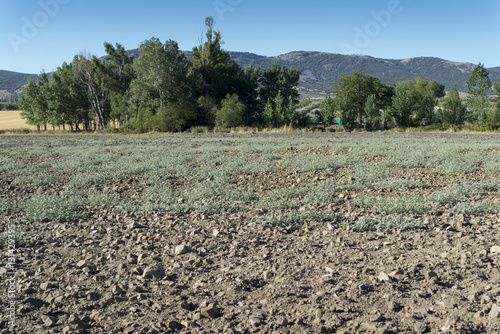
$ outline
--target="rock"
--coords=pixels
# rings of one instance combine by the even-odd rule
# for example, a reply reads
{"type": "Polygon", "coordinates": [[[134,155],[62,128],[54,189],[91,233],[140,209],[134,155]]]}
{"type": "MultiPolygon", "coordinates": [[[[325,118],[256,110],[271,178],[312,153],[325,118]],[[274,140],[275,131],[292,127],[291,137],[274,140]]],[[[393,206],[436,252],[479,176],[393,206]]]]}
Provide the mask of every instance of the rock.
{"type": "Polygon", "coordinates": [[[124,291],[120,286],[116,285],[112,286],[111,290],[116,296],[116,294],[120,294],[124,293],[124,291]]]}
{"type": "Polygon", "coordinates": [[[212,231],[212,233],[213,237],[217,237],[219,234],[220,233],[219,230],[215,229],[212,231]]]}
{"type": "Polygon", "coordinates": [[[71,314],[68,319],[68,322],[72,324],[76,324],[79,327],[83,327],[84,323],[76,315],[72,314],[71,314]]]}
{"type": "Polygon", "coordinates": [[[166,275],[165,270],[161,267],[151,266],[153,267],[148,267],[145,269],[144,269],[142,277],[148,279],[157,279],[159,280],[165,277],[166,275]]]}
{"type": "Polygon", "coordinates": [[[184,326],[180,323],[176,321],[172,320],[167,322],[167,328],[170,330],[178,330],[183,328],[184,326]]]}
{"type": "Polygon", "coordinates": [[[262,322],[260,318],[258,317],[250,317],[250,323],[251,325],[256,327],[260,326],[262,322]]]}
{"type": "Polygon", "coordinates": [[[45,291],[54,287],[52,283],[48,282],[45,282],[40,284],[40,289],[43,291],[45,291]]]}
{"type": "Polygon", "coordinates": [[[496,319],[500,317],[500,305],[496,304],[493,304],[488,315],[491,318],[496,319]]]}
{"type": "Polygon", "coordinates": [[[424,333],[428,332],[428,328],[426,324],[419,322],[414,325],[414,329],[416,333],[424,333]]]}
{"type": "Polygon", "coordinates": [[[493,246],[490,249],[490,253],[500,253],[500,246],[495,246],[497,245],[493,246]]]}
{"type": "Polygon", "coordinates": [[[123,332],[125,334],[130,334],[135,332],[135,328],[131,326],[129,326],[125,328],[123,332]]]}
{"type": "Polygon", "coordinates": [[[283,327],[288,326],[288,321],[285,317],[279,316],[277,318],[277,324],[279,327],[283,327]]]}
{"type": "Polygon", "coordinates": [[[42,323],[43,321],[44,326],[49,327],[54,327],[57,322],[57,318],[53,316],[46,315],[42,315],[41,317],[42,323]]]}
{"type": "Polygon", "coordinates": [[[264,271],[263,274],[263,279],[267,281],[267,280],[271,279],[273,275],[272,274],[272,273],[268,271],[264,271]]]}
{"type": "Polygon", "coordinates": [[[383,317],[381,313],[380,312],[376,312],[370,315],[370,322],[379,322],[383,320],[383,317]]]}
{"type": "Polygon", "coordinates": [[[377,330],[377,325],[375,323],[371,322],[363,322],[359,325],[366,330],[374,331],[377,330]]]}
{"type": "Polygon", "coordinates": [[[105,302],[112,303],[114,301],[114,297],[112,292],[107,292],[101,297],[103,298],[105,302]]]}
{"type": "Polygon", "coordinates": [[[191,247],[184,245],[179,245],[175,247],[174,252],[175,255],[180,255],[192,252],[192,251],[191,247]]]}
{"type": "Polygon", "coordinates": [[[188,311],[191,311],[191,306],[188,302],[184,301],[180,304],[180,306],[181,308],[188,311]]]}
{"type": "Polygon", "coordinates": [[[202,316],[207,317],[205,318],[215,319],[216,317],[217,311],[216,313],[216,308],[211,304],[206,307],[202,308],[200,312],[202,316]]]}
{"type": "Polygon", "coordinates": [[[289,329],[285,328],[278,328],[277,331],[279,334],[288,334],[290,333],[289,329]]]}
{"type": "Polygon", "coordinates": [[[127,225],[127,229],[129,230],[133,230],[139,228],[140,228],[144,227],[135,221],[130,221],[127,225]]]}
{"type": "Polygon", "coordinates": [[[378,276],[377,275],[377,279],[381,282],[388,282],[392,281],[390,276],[387,274],[383,272],[380,272],[378,276]]]}
{"type": "Polygon", "coordinates": [[[81,269],[87,266],[87,262],[86,260],[83,260],[79,261],[76,265],[77,267],[81,269]]]}
{"type": "Polygon", "coordinates": [[[130,252],[127,256],[127,262],[130,264],[137,264],[138,257],[136,256],[138,255],[130,254],[130,252]]]}
{"type": "Polygon", "coordinates": [[[323,316],[325,312],[325,310],[320,308],[319,308],[315,310],[315,318],[317,319],[321,319],[323,316]]]}

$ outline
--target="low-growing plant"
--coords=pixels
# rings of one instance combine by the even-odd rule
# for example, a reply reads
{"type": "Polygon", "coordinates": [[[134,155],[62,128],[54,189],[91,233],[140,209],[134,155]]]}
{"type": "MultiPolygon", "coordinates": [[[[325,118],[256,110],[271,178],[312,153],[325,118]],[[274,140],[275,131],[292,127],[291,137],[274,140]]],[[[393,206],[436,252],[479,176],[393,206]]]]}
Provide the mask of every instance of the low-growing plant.
{"type": "MultiPolygon", "coordinates": [[[[22,247],[29,243],[32,237],[32,235],[28,233],[26,233],[23,227],[19,225],[16,225],[13,232],[13,238],[16,247],[22,247]]],[[[10,236],[12,232],[6,231],[4,231],[4,232],[0,234],[0,248],[4,248],[8,246],[9,241],[12,237],[10,237],[10,236]]]]}
{"type": "Polygon", "coordinates": [[[425,228],[425,224],[410,217],[405,215],[390,215],[384,216],[376,215],[374,216],[364,216],[360,218],[354,223],[350,225],[350,229],[356,232],[373,231],[378,231],[382,232],[389,231],[395,229],[404,230],[425,228]]]}
{"type": "Polygon", "coordinates": [[[301,224],[308,222],[320,222],[331,221],[337,218],[336,213],[332,212],[319,212],[308,210],[304,210],[302,211],[295,211],[264,216],[257,216],[252,218],[251,221],[257,223],[266,225],[272,227],[278,226],[283,227],[291,226],[301,224]]]}
{"type": "Polygon", "coordinates": [[[56,183],[58,179],[55,175],[39,172],[36,173],[21,175],[15,178],[12,183],[15,184],[28,184],[38,186],[48,185],[56,183]]]}
{"type": "Polygon", "coordinates": [[[418,214],[430,211],[432,207],[430,204],[425,202],[423,196],[416,195],[412,196],[400,196],[376,197],[369,195],[358,197],[350,201],[351,204],[360,206],[366,208],[371,208],[375,213],[398,214],[418,214]]]}
{"type": "Polygon", "coordinates": [[[69,192],[61,192],[61,195],[52,195],[37,193],[27,199],[22,203],[23,219],[28,222],[38,222],[43,220],[56,221],[73,222],[83,217],[83,213],[79,209],[85,203],[85,199],[79,196],[77,197],[73,194],[69,192]]]}
{"type": "Polygon", "coordinates": [[[478,203],[461,202],[457,204],[449,210],[450,213],[468,215],[491,214],[496,214],[500,213],[500,206],[486,200],[478,203]]]}

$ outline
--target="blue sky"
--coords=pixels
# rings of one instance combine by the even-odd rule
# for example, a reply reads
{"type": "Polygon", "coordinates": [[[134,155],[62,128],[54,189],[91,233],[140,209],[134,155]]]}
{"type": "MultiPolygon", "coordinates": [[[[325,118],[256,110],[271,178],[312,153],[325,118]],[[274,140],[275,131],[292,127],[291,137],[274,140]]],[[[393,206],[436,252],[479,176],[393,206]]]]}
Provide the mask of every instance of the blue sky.
{"type": "Polygon", "coordinates": [[[500,2],[496,0],[473,1],[381,0],[354,0],[350,1],[322,0],[295,1],[253,0],[140,0],[0,0],[0,69],[29,73],[51,72],[64,61],[70,62],[74,55],[82,51],[100,56],[104,54],[103,42],[120,43],[128,49],[137,48],[141,42],[154,36],[164,40],[175,39],[183,50],[191,50],[198,42],[204,28],[204,17],[213,16],[225,42],[224,49],[232,51],[244,51],[270,56],[300,50],[350,54],[362,54],[376,57],[397,59],[424,56],[433,56],[459,62],[483,63],[488,67],[500,66],[500,2]]]}

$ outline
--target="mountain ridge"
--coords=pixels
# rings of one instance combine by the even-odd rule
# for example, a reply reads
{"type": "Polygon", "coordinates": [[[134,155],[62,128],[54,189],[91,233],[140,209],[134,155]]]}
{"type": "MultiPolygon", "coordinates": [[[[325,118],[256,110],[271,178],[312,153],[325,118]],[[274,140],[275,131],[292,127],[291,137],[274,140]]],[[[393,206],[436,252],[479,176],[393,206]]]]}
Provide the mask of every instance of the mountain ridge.
{"type": "MultiPolygon", "coordinates": [[[[460,92],[467,92],[467,82],[475,64],[456,62],[435,57],[418,57],[399,59],[378,58],[365,55],[346,55],[315,51],[304,51],[300,50],[270,57],[248,52],[229,52],[232,59],[242,67],[245,67],[251,63],[265,70],[275,61],[278,65],[283,65],[301,70],[299,83],[301,95],[305,97],[320,97],[333,90],[335,82],[343,76],[358,71],[379,78],[382,82],[387,84],[392,83],[396,84],[401,81],[414,79],[420,77],[425,80],[432,80],[445,85],[445,90],[450,90],[454,85],[460,92]]],[[[32,78],[37,75],[0,70],[0,91],[5,91],[11,94],[18,90],[32,78]]],[[[500,66],[488,68],[492,82],[496,82],[500,77],[500,66]]],[[[129,56],[138,57],[140,49],[132,49],[127,51],[129,56]]],[[[191,59],[193,54],[189,51],[185,51],[187,58],[191,59]]]]}

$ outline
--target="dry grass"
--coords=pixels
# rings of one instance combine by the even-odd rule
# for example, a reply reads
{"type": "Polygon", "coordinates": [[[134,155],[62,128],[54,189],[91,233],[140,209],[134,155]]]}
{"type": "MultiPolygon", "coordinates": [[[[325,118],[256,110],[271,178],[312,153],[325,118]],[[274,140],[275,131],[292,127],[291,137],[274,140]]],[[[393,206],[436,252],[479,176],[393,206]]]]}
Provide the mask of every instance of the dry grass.
{"type": "Polygon", "coordinates": [[[24,119],[22,119],[20,115],[21,111],[0,111],[0,130],[23,129],[27,129],[36,130],[36,126],[28,125],[26,124],[24,119]]]}

